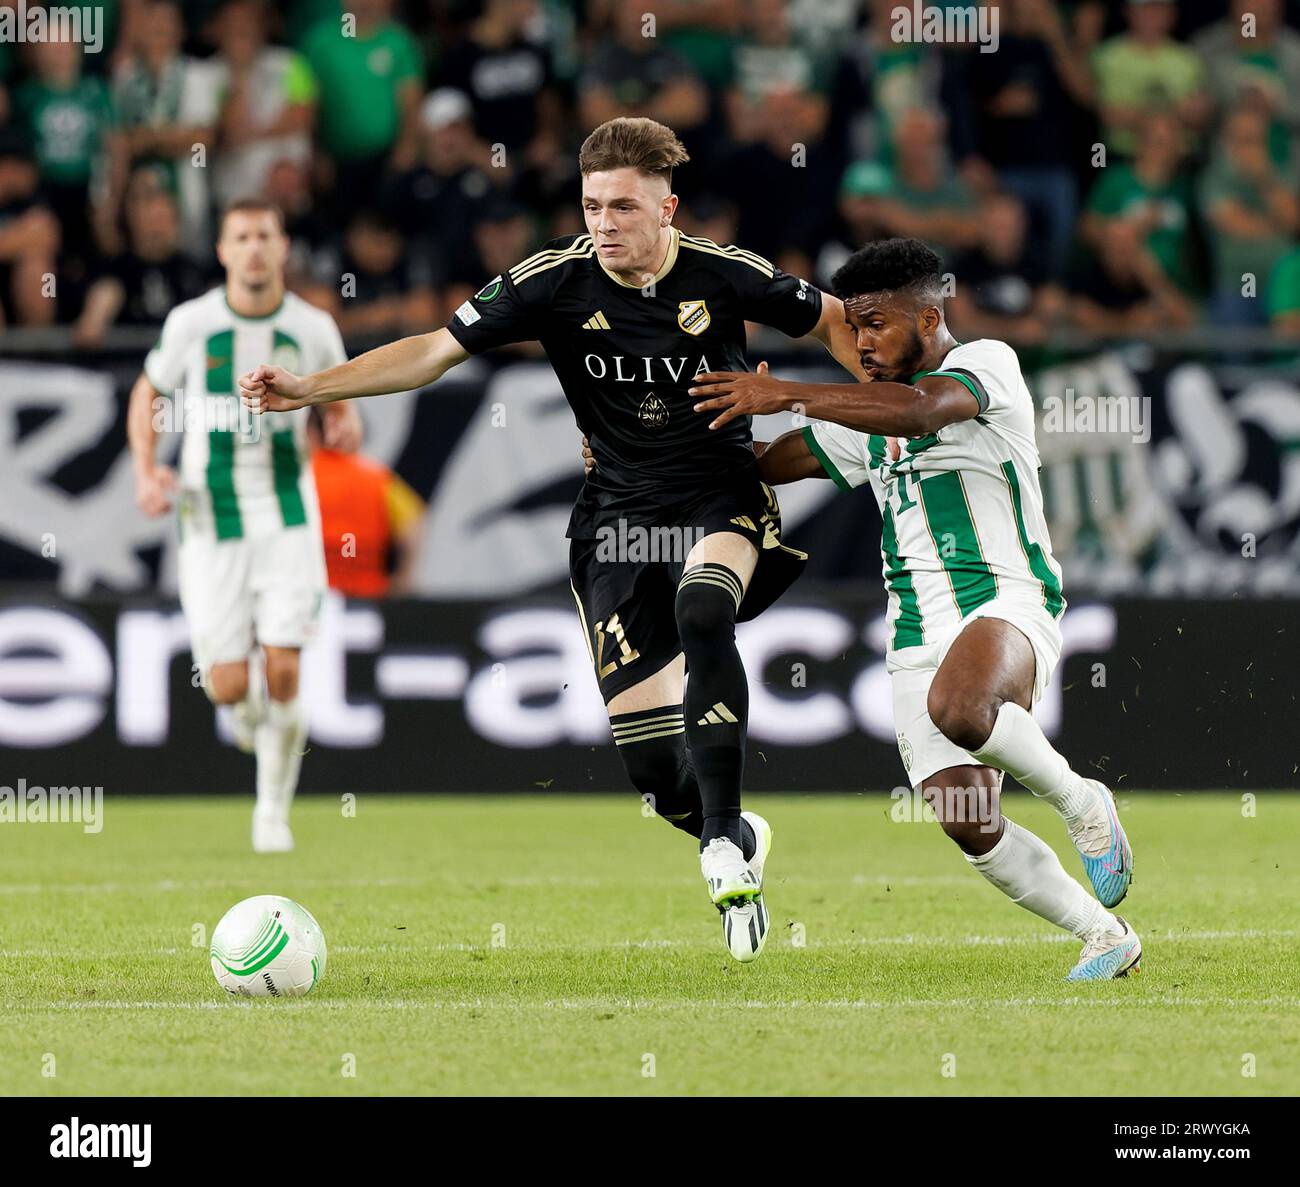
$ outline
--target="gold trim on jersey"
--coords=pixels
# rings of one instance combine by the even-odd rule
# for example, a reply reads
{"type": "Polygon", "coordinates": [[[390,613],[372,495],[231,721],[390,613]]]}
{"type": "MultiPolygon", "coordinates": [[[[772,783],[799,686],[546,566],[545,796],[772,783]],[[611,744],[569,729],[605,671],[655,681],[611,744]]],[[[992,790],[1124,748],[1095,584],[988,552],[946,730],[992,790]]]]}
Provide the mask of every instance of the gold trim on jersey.
{"type": "Polygon", "coordinates": [[[746,263],[765,275],[770,280],[774,275],[775,267],[762,256],[733,245],[719,245],[711,240],[701,237],[681,235],[682,246],[703,252],[746,263]]]}
{"type": "Polygon", "coordinates": [[[583,235],[567,248],[545,250],[532,255],[510,269],[508,273],[513,283],[517,285],[524,280],[568,261],[591,256],[594,252],[594,245],[589,235],[583,235]]]}
{"type": "Polygon", "coordinates": [[[656,274],[651,278],[640,283],[634,283],[627,280],[605,267],[597,252],[597,260],[605,274],[620,285],[632,289],[642,289],[663,279],[675,264],[678,254],[680,240],[684,238],[676,227],[672,227],[670,242],[664,262],[656,274]]]}

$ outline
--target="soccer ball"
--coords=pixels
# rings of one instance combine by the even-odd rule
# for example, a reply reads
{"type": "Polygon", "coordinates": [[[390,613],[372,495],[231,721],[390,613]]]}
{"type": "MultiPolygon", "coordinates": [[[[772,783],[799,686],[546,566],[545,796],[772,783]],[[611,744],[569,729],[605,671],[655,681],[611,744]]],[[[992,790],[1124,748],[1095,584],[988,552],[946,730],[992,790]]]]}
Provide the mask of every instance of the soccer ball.
{"type": "Polygon", "coordinates": [[[212,969],[218,984],[230,994],[248,997],[297,997],[307,994],[325,973],[327,943],[315,918],[298,903],[280,896],[262,895],[242,900],[225,914],[213,931],[210,955],[212,969]]]}

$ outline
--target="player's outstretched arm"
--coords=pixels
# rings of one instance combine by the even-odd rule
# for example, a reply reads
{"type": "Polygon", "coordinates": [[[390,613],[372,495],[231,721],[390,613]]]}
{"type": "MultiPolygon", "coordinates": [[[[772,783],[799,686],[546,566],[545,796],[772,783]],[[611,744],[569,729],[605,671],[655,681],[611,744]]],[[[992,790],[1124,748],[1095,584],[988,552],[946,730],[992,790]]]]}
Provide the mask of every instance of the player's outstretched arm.
{"type": "Polygon", "coordinates": [[[734,418],[794,410],[813,419],[829,421],[863,432],[895,437],[912,438],[935,432],[946,425],[974,418],[981,411],[977,400],[962,382],[945,376],[929,375],[912,384],[879,381],[856,384],[807,384],[778,380],[763,372],[714,372],[699,374],[689,391],[699,401],[693,406],[696,412],[716,414],[709,427],[717,430],[734,418]]]}
{"type": "Polygon", "coordinates": [[[445,327],[427,334],[407,337],[375,349],[329,369],[305,376],[298,376],[281,367],[262,364],[239,378],[240,395],[245,405],[255,412],[296,410],[310,405],[416,389],[434,382],[448,370],[470,356],[445,327]]]}
{"type": "Polygon", "coordinates": [[[761,479],[771,485],[785,484],[807,478],[829,478],[829,474],[811,450],[801,429],[783,434],[770,443],[755,443],[755,450],[758,456],[758,467],[761,479]]]}

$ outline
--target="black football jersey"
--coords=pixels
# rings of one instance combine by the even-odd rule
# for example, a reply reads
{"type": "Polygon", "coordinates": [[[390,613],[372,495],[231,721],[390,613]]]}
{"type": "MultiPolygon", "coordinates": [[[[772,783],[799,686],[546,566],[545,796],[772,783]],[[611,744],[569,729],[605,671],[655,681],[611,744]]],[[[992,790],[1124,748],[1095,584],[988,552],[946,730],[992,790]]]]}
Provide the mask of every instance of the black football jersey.
{"type": "Polygon", "coordinates": [[[633,525],[672,522],[673,509],[712,491],[731,487],[756,475],[749,418],[737,418],[718,431],[709,431],[710,415],[695,412],[688,391],[696,375],[708,371],[747,371],[745,321],[773,326],[794,338],[809,334],[821,316],[821,293],[815,286],[784,273],[753,252],[678,233],[676,229],[663,268],[644,288],[628,284],[602,267],[589,234],[559,238],[490,282],[456,311],[447,328],[471,355],[515,341],[540,340],[598,466],[585,482],[568,529],[571,537],[592,537],[601,524],[620,518],[633,525]]]}

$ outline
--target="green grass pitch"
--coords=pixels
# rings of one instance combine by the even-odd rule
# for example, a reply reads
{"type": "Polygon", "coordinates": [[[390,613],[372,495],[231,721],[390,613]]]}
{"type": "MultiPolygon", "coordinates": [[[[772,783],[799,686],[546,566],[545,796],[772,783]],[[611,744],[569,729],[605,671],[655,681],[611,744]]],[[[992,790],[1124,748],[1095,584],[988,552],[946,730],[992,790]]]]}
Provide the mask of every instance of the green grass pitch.
{"type": "MultiPolygon", "coordinates": [[[[727,957],[690,840],[642,812],[635,796],[528,797],[361,797],[352,817],[333,798],[303,798],[295,809],[296,853],[259,859],[247,849],[251,797],[107,799],[103,833],[87,836],[78,825],[5,824],[0,889],[0,1092],[11,1094],[825,1094],[1294,1094],[1300,1092],[1300,795],[1261,794],[1251,817],[1235,794],[1120,794],[1120,810],[1137,855],[1137,880],[1123,910],[1146,942],[1141,975],[1082,987],[1062,982],[1079,948],[984,884],[933,824],[891,822],[886,796],[750,796],[776,829],[767,890],[774,932],[761,961],[741,967],[727,957]],[[259,892],[297,898],[319,919],[330,947],[327,975],[307,999],[248,1003],[225,997],[208,968],[207,935],[230,904],[259,892]]],[[[1047,838],[1078,877],[1082,869],[1055,814],[1023,793],[1007,795],[1007,814],[1047,838]]]]}

